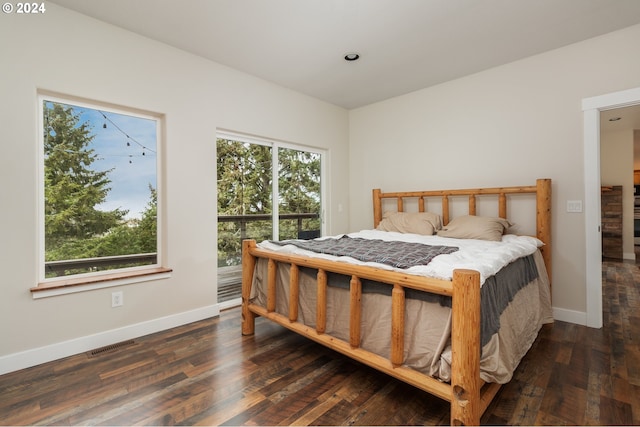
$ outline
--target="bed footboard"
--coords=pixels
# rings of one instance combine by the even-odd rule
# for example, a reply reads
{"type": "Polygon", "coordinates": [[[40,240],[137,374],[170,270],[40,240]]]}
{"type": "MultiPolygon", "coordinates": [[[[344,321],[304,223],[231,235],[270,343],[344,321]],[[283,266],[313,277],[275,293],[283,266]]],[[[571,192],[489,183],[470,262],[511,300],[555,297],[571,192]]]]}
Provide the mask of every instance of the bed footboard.
{"type": "Polygon", "coordinates": [[[479,425],[480,417],[498,390],[500,384],[488,384],[484,388],[480,375],[480,274],[471,270],[455,270],[452,281],[416,276],[364,266],[357,266],[292,255],[281,254],[258,248],[254,240],[245,240],[243,244],[242,321],[242,333],[249,336],[255,332],[255,317],[262,316],[345,355],[388,374],[451,403],[451,425],[479,425]],[[452,297],[452,337],[451,384],[445,383],[403,365],[405,288],[410,288],[452,297]],[[392,321],[390,332],[391,353],[389,359],[360,348],[360,333],[362,278],[385,283],[392,287],[392,321]],[[351,276],[350,289],[350,316],[349,343],[325,334],[327,271],[351,276]],[[312,328],[298,322],[298,267],[308,267],[318,270],[317,287],[316,327],[312,328]],[[276,290],[276,269],[278,263],[285,263],[291,266],[290,282],[289,317],[275,312],[276,290]],[[254,272],[257,258],[268,258],[266,308],[253,303],[250,299],[254,272]]]}

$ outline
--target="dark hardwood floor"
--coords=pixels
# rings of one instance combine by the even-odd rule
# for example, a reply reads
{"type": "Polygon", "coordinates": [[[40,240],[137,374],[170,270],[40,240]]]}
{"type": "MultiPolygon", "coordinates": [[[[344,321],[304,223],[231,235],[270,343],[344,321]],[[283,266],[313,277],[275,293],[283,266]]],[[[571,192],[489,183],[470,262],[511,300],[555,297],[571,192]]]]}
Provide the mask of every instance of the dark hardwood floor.
{"type": "MultiPolygon", "coordinates": [[[[258,319],[255,337],[241,337],[239,309],[230,309],[220,316],[140,338],[123,346],[93,355],[81,354],[31,368],[0,376],[0,423],[4,425],[355,425],[428,425],[449,423],[449,408],[447,403],[342,356],[266,321],[258,319]]],[[[561,322],[543,328],[536,342],[518,368],[512,381],[503,387],[482,418],[484,424],[513,425],[602,425],[640,424],[640,271],[635,264],[607,261],[603,263],[605,328],[598,330],[561,322]]]]}

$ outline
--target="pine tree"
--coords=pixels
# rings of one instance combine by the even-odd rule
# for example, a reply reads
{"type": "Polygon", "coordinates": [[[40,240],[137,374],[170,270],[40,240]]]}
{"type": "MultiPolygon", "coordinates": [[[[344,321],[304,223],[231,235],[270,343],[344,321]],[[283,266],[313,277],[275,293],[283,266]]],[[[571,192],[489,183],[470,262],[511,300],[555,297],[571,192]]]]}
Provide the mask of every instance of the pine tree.
{"type": "MultiPolygon", "coordinates": [[[[273,150],[270,146],[246,143],[225,139],[218,139],[217,146],[218,216],[268,214],[273,213],[272,186],[272,164],[273,150]]],[[[278,205],[280,214],[294,213],[320,213],[320,155],[295,149],[279,148],[278,153],[278,205]]],[[[252,238],[257,240],[272,239],[272,220],[249,221],[245,224],[244,235],[240,222],[218,222],[218,254],[220,266],[237,265],[240,261],[241,238],[252,238]]],[[[298,234],[298,220],[281,220],[279,224],[280,239],[296,238],[298,234]]],[[[319,218],[303,220],[303,230],[320,230],[320,222],[319,218]]]]}
{"type": "Polygon", "coordinates": [[[104,202],[110,189],[110,180],[108,176],[111,170],[97,171],[90,167],[98,157],[89,146],[94,137],[88,123],[80,123],[79,115],[75,113],[72,107],[64,104],[44,101],[44,171],[45,193],[45,247],[47,261],[61,259],[54,255],[57,249],[65,247],[66,259],[86,257],[86,241],[107,232],[121,223],[128,211],[119,209],[108,211],[99,210],[95,207],[104,202]],[[69,249],[75,245],[76,249],[69,249]]]}
{"type": "Polygon", "coordinates": [[[137,227],[137,237],[140,253],[148,253],[157,252],[157,190],[153,188],[153,186],[149,184],[150,198],[144,211],[137,227]]]}
{"type": "MultiPolygon", "coordinates": [[[[279,169],[279,213],[320,213],[320,154],[290,149],[281,148],[278,153],[279,169]]],[[[297,238],[298,225],[296,220],[289,220],[280,222],[280,239],[297,238]]],[[[320,230],[320,218],[306,219],[302,221],[304,230],[320,230]]]]}

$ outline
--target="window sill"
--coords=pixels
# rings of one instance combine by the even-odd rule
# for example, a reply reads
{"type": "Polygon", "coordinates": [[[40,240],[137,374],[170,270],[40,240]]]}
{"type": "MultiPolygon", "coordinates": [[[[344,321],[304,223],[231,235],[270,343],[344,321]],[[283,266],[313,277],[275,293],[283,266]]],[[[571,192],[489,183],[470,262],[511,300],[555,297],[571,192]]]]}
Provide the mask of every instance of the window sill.
{"type": "Polygon", "coordinates": [[[104,288],[112,287],[135,283],[169,278],[173,269],[162,267],[151,268],[138,270],[85,277],[51,281],[39,283],[37,286],[30,289],[33,299],[37,299],[104,288]]]}

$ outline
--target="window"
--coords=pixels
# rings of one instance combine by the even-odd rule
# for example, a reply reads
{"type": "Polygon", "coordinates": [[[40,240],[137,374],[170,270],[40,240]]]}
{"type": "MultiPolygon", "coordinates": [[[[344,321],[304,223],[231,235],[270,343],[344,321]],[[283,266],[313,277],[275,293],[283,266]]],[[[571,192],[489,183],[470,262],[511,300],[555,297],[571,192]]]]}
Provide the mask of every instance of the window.
{"type": "Polygon", "coordinates": [[[323,151],[278,142],[263,140],[232,134],[219,133],[217,141],[218,237],[218,302],[237,298],[240,294],[241,264],[241,241],[248,238],[260,241],[267,239],[278,240],[319,237],[322,233],[322,169],[323,151]]]}
{"type": "Polygon", "coordinates": [[[160,123],[157,117],[86,102],[79,102],[51,96],[41,96],[39,100],[41,115],[41,251],[40,286],[67,279],[91,278],[75,282],[83,284],[110,273],[134,272],[159,266],[158,241],[158,186],[157,167],[160,123]]]}

